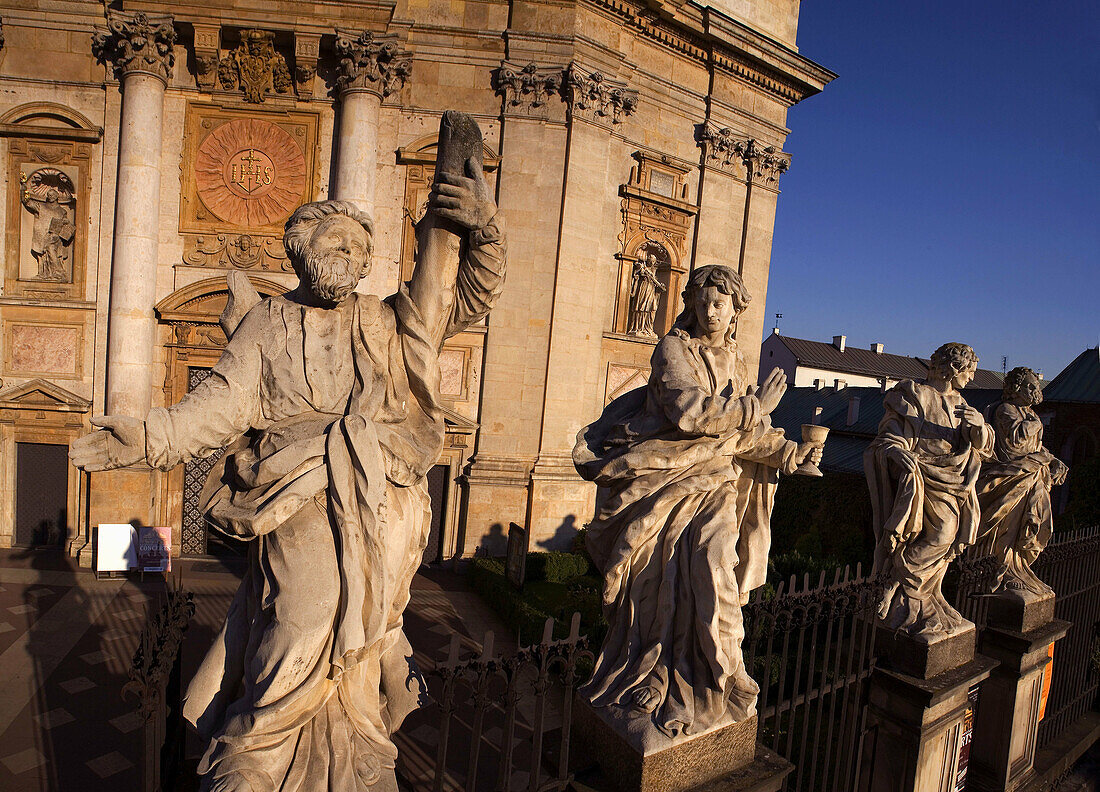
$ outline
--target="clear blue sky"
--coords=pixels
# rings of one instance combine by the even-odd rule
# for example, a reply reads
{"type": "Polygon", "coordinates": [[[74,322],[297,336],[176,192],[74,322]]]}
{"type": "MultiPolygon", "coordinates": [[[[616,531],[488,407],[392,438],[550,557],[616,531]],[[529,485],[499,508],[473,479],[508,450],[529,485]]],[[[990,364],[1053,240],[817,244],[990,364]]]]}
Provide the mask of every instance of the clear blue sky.
{"type": "Polygon", "coordinates": [[[782,179],[771,265],[765,333],[770,332],[776,311],[784,313],[780,328],[787,335],[824,341],[843,332],[855,346],[883,341],[888,352],[925,356],[943,341],[961,341],[975,346],[983,368],[1000,369],[1003,354],[1010,364],[1041,368],[1048,380],[1100,336],[1100,4],[1095,0],[1036,1],[1000,0],[902,2],[898,0],[802,0],[798,36],[799,52],[840,75],[824,91],[789,110],[786,150],[794,154],[791,169],[782,179]]]}

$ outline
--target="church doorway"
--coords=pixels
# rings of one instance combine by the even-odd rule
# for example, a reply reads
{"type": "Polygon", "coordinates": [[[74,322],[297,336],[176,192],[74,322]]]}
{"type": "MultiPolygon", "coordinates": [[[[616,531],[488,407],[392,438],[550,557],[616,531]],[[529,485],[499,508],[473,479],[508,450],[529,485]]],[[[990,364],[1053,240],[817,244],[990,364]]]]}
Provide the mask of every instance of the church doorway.
{"type": "Polygon", "coordinates": [[[68,471],[67,446],[61,444],[16,442],[16,476],[14,545],[28,547],[61,547],[66,540],[68,471]]]}

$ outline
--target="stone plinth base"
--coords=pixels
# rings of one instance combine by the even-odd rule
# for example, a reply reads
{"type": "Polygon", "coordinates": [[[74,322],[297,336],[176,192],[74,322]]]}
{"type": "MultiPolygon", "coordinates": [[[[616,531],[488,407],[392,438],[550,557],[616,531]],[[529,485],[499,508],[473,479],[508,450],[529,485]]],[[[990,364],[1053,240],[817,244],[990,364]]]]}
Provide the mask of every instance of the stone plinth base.
{"type": "Polygon", "coordinates": [[[579,695],[574,706],[573,728],[576,739],[578,765],[598,766],[598,770],[579,785],[603,792],[682,792],[705,789],[714,792],[779,789],[791,765],[769,751],[760,756],[756,746],[757,716],[682,740],[669,740],[667,746],[643,752],[636,747],[637,739],[621,732],[620,726],[605,714],[606,708],[593,708],[579,695]],[[772,787],[765,782],[774,776],[778,779],[772,787]]]}
{"type": "Polygon", "coordinates": [[[901,674],[922,679],[930,679],[967,663],[973,659],[976,645],[976,628],[971,624],[966,629],[925,640],[880,625],[876,629],[876,654],[880,659],[880,665],[901,674]]]}
{"type": "Polygon", "coordinates": [[[870,733],[864,744],[864,764],[868,777],[860,786],[870,792],[939,792],[954,788],[959,765],[970,688],[985,679],[997,664],[994,660],[978,655],[963,665],[926,679],[878,667],[872,677],[868,714],[870,733]]]}
{"type": "Polygon", "coordinates": [[[1040,597],[1025,591],[1008,591],[988,596],[987,626],[1022,633],[1027,633],[1051,622],[1054,618],[1055,596],[1053,592],[1045,596],[1040,597]]]}
{"type": "MultiPolygon", "coordinates": [[[[1066,634],[1070,625],[1065,621],[1052,619],[1028,632],[1002,628],[996,624],[994,611],[991,606],[988,623],[981,636],[981,653],[1000,663],[983,685],[975,720],[973,742],[971,747],[968,789],[978,792],[1010,792],[1021,788],[1032,779],[1044,672],[1049,662],[1049,646],[1066,634]]],[[[1032,621],[1036,613],[1046,612],[1046,603],[1054,604],[1051,597],[1008,612],[998,612],[995,617],[1016,626],[1032,621]]]]}

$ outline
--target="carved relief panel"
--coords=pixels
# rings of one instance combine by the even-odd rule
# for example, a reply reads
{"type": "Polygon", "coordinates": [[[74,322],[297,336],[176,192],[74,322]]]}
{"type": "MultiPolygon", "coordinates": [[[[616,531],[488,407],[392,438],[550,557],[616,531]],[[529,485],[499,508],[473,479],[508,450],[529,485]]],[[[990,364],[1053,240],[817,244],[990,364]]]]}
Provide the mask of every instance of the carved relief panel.
{"type": "Polygon", "coordinates": [[[684,277],[690,265],[689,236],[697,207],[687,200],[686,176],[690,167],[637,151],[634,155],[637,164],[632,168],[629,183],[620,186],[623,227],[620,237],[619,274],[613,332],[654,341],[670,329],[677,313],[684,277]]]}
{"type": "Polygon", "coordinates": [[[83,299],[84,285],[91,144],[77,141],[52,141],[18,138],[10,141],[8,160],[8,183],[7,252],[5,293],[9,295],[55,299],[83,299]]]}
{"type": "Polygon", "coordinates": [[[190,266],[290,271],[281,242],[283,224],[296,207],[315,198],[319,164],[317,154],[317,114],[294,112],[264,113],[234,110],[196,103],[188,106],[184,150],[180,229],[185,241],[184,263],[190,266]]]}

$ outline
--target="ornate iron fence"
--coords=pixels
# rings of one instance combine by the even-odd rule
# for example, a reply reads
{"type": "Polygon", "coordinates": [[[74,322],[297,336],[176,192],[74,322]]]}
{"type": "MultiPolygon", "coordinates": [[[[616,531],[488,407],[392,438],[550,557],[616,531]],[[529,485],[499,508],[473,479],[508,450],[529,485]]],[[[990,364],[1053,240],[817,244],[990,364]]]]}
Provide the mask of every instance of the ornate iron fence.
{"type": "Polygon", "coordinates": [[[144,792],[172,789],[182,768],[185,736],[181,707],[181,643],[195,610],[192,593],[178,589],[169,591],[164,606],[149,619],[143,630],[128,673],[129,681],[122,689],[122,695],[134,694],[138,703],[138,711],[142,718],[142,734],[143,750],[140,764],[141,788],[144,792]]]}
{"type": "Polygon", "coordinates": [[[1042,748],[1060,735],[1079,718],[1097,705],[1100,688],[1100,526],[1056,536],[1032,567],[1035,573],[1056,592],[1055,617],[1071,622],[1069,633],[1055,645],[1051,685],[1044,717],[1038,726],[1037,747],[1042,748]]]}
{"type": "Polygon", "coordinates": [[[746,632],[744,647],[746,667],[760,686],[758,740],[793,763],[796,769],[786,780],[786,790],[834,790],[844,792],[855,788],[865,727],[864,710],[868,680],[874,667],[874,614],[883,591],[883,582],[862,576],[862,567],[857,565],[854,576],[850,567],[836,570],[830,582],[823,571],[814,585],[808,576],[781,584],[773,595],[758,589],[744,609],[746,632]]]}
{"type": "MultiPolygon", "coordinates": [[[[1059,736],[1081,716],[1096,705],[1100,686],[1100,537],[1100,526],[1055,535],[1033,566],[1035,574],[1056,592],[1055,618],[1067,620],[1072,625],[1066,636],[1055,645],[1051,685],[1044,718],[1038,726],[1037,747],[1041,748],[1059,736]]],[[[981,629],[985,626],[989,599],[973,595],[988,590],[999,564],[993,557],[971,552],[955,562],[944,584],[945,595],[959,611],[981,629]]]]}
{"type": "Polygon", "coordinates": [[[554,619],[546,619],[541,642],[502,657],[495,652],[493,632],[486,633],[479,653],[462,657],[460,635],[452,635],[446,659],[427,673],[429,695],[438,709],[438,740],[431,784],[433,792],[447,792],[451,790],[511,792],[548,792],[565,789],[573,778],[568,767],[573,695],[593,657],[580,633],[580,614],[573,614],[568,637],[553,641],[554,619]]]}

